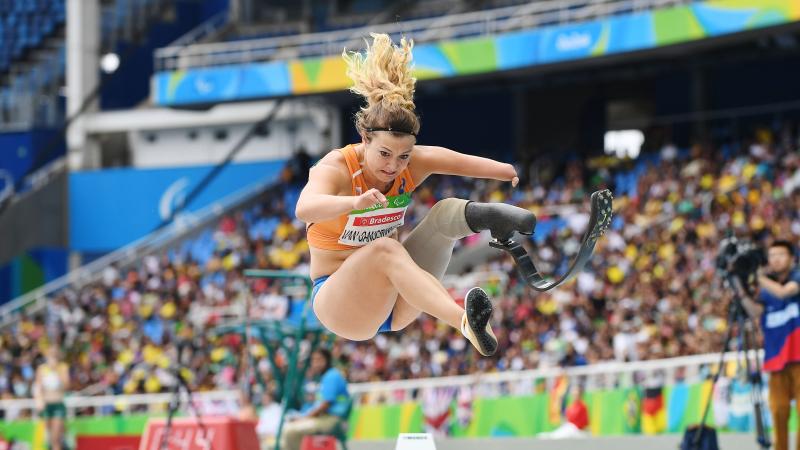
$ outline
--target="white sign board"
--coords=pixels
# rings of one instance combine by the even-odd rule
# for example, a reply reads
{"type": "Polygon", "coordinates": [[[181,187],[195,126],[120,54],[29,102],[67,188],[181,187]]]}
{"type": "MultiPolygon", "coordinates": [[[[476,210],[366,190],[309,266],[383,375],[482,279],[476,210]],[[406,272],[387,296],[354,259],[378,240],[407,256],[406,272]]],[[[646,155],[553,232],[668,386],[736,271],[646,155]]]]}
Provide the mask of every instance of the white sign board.
{"type": "Polygon", "coordinates": [[[436,450],[436,449],[433,437],[430,433],[401,433],[398,438],[395,450],[436,450]]]}

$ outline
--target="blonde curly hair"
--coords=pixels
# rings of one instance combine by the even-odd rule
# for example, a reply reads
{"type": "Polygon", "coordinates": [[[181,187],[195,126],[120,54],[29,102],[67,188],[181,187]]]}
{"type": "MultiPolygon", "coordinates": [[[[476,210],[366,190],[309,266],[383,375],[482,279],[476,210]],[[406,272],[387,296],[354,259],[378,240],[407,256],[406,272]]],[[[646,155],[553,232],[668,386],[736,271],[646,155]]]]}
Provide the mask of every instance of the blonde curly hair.
{"type": "Polygon", "coordinates": [[[364,97],[367,103],[356,113],[355,122],[358,131],[365,139],[369,138],[370,128],[389,128],[396,134],[418,134],[420,127],[420,120],[416,113],[413,98],[416,80],[411,74],[411,66],[413,41],[404,37],[400,41],[400,45],[396,46],[388,35],[371,33],[373,41],[371,45],[367,44],[365,53],[343,51],[342,56],[347,64],[347,75],[354,81],[350,91],[364,97]]]}

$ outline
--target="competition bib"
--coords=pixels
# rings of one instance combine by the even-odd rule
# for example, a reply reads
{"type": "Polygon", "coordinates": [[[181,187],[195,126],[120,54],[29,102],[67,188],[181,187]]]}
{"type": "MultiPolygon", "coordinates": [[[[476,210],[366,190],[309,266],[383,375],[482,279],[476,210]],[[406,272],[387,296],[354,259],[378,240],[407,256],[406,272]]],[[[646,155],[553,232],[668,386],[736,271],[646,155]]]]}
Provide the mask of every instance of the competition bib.
{"type": "Polygon", "coordinates": [[[61,387],[61,380],[57,372],[53,370],[48,367],[44,369],[46,372],[43,376],[42,383],[45,389],[49,391],[58,391],[61,387]]]}
{"type": "Polygon", "coordinates": [[[348,216],[348,221],[338,241],[341,244],[352,246],[363,246],[375,240],[388,235],[395,229],[403,225],[405,213],[411,200],[411,192],[395,196],[387,196],[387,207],[378,204],[365,209],[352,211],[348,216]]]}

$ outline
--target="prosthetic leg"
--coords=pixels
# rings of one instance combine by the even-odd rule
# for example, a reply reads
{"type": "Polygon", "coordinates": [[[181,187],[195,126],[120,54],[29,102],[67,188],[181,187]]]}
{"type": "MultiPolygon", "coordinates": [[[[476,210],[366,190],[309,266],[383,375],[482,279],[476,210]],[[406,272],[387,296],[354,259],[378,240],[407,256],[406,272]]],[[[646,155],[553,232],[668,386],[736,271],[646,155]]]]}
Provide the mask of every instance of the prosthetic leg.
{"type": "Polygon", "coordinates": [[[492,235],[494,239],[489,246],[510,252],[515,261],[518,272],[534,290],[541,292],[552,289],[568,281],[581,271],[592,255],[597,239],[604,234],[610,224],[612,213],[612,195],[609,190],[595,191],[591,196],[591,207],[589,225],[586,233],[583,238],[577,255],[567,271],[559,279],[553,276],[543,277],[536,268],[533,261],[521,244],[512,240],[509,235],[492,235]]]}
{"type": "MultiPolygon", "coordinates": [[[[493,238],[489,245],[509,252],[515,260],[519,274],[537,291],[547,291],[564,283],[580,272],[590,258],[597,240],[606,230],[610,224],[612,209],[612,196],[609,189],[592,193],[589,227],[583,239],[578,254],[565,274],[554,280],[544,278],[536,268],[532,260],[522,245],[512,239],[515,233],[530,235],[535,230],[536,218],[529,210],[502,203],[479,203],[453,198],[443,200],[437,203],[403,243],[413,260],[422,268],[441,281],[448,265],[456,240],[484,230],[489,230],[493,238]]],[[[461,331],[483,355],[488,356],[496,351],[497,341],[488,322],[492,313],[492,304],[485,292],[479,288],[473,288],[465,298],[465,312],[462,322],[461,331]]]]}

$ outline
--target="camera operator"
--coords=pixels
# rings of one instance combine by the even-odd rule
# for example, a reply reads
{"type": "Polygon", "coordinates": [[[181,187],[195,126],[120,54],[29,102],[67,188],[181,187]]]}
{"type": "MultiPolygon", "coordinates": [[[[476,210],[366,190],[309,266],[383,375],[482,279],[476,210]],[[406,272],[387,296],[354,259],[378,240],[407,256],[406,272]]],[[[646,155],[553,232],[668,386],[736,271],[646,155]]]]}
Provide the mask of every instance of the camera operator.
{"type": "MultiPolygon", "coordinates": [[[[795,398],[800,406],[800,272],[794,266],[794,247],[789,241],[777,240],[770,245],[767,255],[767,267],[760,269],[757,278],[759,304],[745,298],[744,305],[750,314],[760,315],[764,341],[764,370],[769,373],[769,402],[773,417],[776,450],[788,450],[788,428],[791,400],[795,398]]],[[[800,439],[796,448],[800,450],[800,439]]]]}

